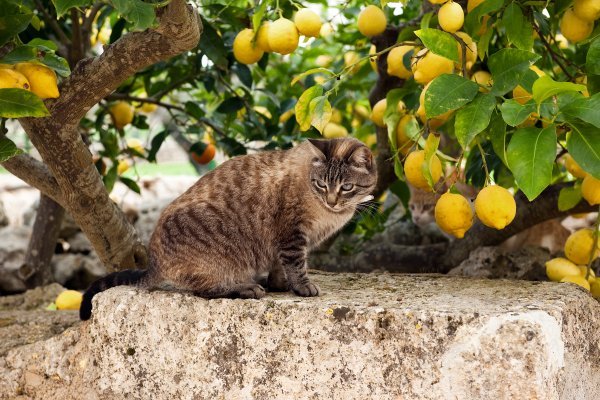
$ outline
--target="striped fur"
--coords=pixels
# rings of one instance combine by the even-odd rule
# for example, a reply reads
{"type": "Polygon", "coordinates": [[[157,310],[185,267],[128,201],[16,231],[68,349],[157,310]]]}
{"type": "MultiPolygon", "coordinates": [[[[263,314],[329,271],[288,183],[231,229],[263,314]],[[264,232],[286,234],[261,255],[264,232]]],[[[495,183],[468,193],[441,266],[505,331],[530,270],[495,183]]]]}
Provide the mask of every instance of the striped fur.
{"type": "Polygon", "coordinates": [[[368,199],[376,183],[376,170],[370,150],[357,139],[308,140],[288,150],[265,152],[233,158],[204,176],[163,211],[151,238],[149,246],[150,261],[148,275],[144,280],[144,287],[165,288],[191,292],[206,298],[224,297],[257,298],[264,296],[265,290],[257,281],[257,276],[269,272],[267,282],[271,290],[292,290],[300,296],[318,296],[319,288],[308,279],[306,260],[309,251],[341,228],[353,215],[358,204],[368,199]]]}

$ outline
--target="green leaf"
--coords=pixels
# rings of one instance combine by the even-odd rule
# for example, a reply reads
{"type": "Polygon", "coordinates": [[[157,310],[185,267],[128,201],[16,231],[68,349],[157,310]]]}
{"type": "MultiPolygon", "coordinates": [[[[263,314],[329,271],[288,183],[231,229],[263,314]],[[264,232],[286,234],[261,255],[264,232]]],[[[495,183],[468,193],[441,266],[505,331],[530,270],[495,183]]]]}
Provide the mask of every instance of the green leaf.
{"type": "Polygon", "coordinates": [[[596,179],[600,179],[600,129],[592,125],[582,122],[570,123],[571,131],[567,137],[567,148],[569,152],[582,169],[594,176],[596,179]]]}
{"type": "Polygon", "coordinates": [[[508,164],[506,154],[506,137],[507,139],[506,130],[507,126],[504,121],[501,115],[496,112],[492,116],[489,126],[488,132],[493,149],[496,154],[504,164],[504,165],[508,167],[508,164]]]}
{"type": "Polygon", "coordinates": [[[491,116],[496,104],[495,97],[489,94],[482,93],[478,93],[474,100],[462,108],[456,113],[455,122],[455,134],[462,148],[465,149],[479,133],[486,129],[489,124],[491,116]]]}
{"type": "Polygon", "coordinates": [[[531,50],[533,46],[533,28],[530,22],[524,16],[520,6],[515,2],[508,5],[505,9],[503,15],[502,23],[505,27],[508,40],[518,48],[524,50],[531,50]]]}
{"type": "Polygon", "coordinates": [[[252,17],[253,29],[255,33],[255,35],[258,34],[259,29],[266,10],[267,6],[269,2],[268,0],[263,0],[260,4],[260,5],[256,10],[252,17]]]}
{"type": "Polygon", "coordinates": [[[552,182],[552,173],[556,150],[556,140],[555,126],[542,129],[534,127],[530,128],[518,129],[513,136],[508,146],[507,153],[507,159],[510,170],[512,171],[517,184],[531,202],[552,182]]]}
{"type": "Polygon", "coordinates": [[[577,205],[581,201],[582,197],[581,189],[579,185],[575,185],[571,187],[565,187],[560,190],[559,194],[558,203],[558,207],[559,211],[566,211],[571,209],[577,205]]]}
{"type": "Polygon", "coordinates": [[[199,49],[214,63],[216,67],[222,70],[226,70],[228,66],[227,56],[227,52],[224,45],[224,42],[210,22],[201,17],[203,29],[199,44],[199,49]]]}
{"type": "Polygon", "coordinates": [[[217,107],[216,112],[226,114],[232,113],[238,111],[244,107],[244,103],[240,97],[232,97],[225,100],[217,107]]]}
{"type": "Polygon", "coordinates": [[[2,9],[2,13],[0,15],[0,46],[2,46],[12,38],[27,28],[34,14],[28,8],[20,6],[9,1],[5,1],[0,1],[0,9],[2,9]]]}
{"type": "Polygon", "coordinates": [[[530,101],[523,105],[513,99],[509,99],[504,102],[500,107],[501,112],[503,120],[510,126],[516,126],[524,122],[529,116],[531,114],[536,111],[536,107],[534,103],[530,101]]]}
{"type": "Polygon", "coordinates": [[[65,77],[70,74],[70,69],[67,61],[63,58],[55,54],[53,50],[43,44],[30,44],[17,47],[0,60],[0,63],[14,64],[22,62],[29,62],[29,61],[42,63],[52,69],[58,74],[65,77]]]}
{"type": "MultiPolygon", "coordinates": [[[[498,10],[504,5],[505,0],[486,0],[470,11],[466,16],[464,26],[467,33],[472,37],[477,37],[481,26],[482,17],[498,10]]],[[[491,31],[492,29],[488,27],[487,31],[491,31]]]]}
{"type": "Polygon", "coordinates": [[[600,128],[600,93],[599,93],[587,98],[583,97],[573,101],[565,106],[560,108],[560,111],[570,120],[576,118],[580,119],[597,127],[600,128]]]}
{"type": "Polygon", "coordinates": [[[0,163],[4,162],[15,156],[23,153],[23,151],[16,146],[14,142],[4,136],[3,138],[0,138],[0,163]]]}
{"type": "Polygon", "coordinates": [[[165,129],[157,134],[152,138],[151,145],[150,149],[148,153],[147,160],[150,162],[156,162],[156,155],[165,140],[169,135],[169,131],[165,129]]]}
{"type": "Polygon", "coordinates": [[[155,21],[155,14],[153,5],[140,0],[111,0],[111,2],[119,14],[125,19],[132,24],[131,30],[143,30],[152,27],[155,21]]]}
{"type": "Polygon", "coordinates": [[[39,38],[35,38],[33,39],[27,43],[27,45],[37,47],[45,47],[54,51],[58,50],[58,46],[52,41],[39,38]]]}
{"type": "Polygon", "coordinates": [[[592,42],[587,53],[586,60],[586,70],[589,74],[600,75],[600,36],[598,36],[592,42]]]}
{"type": "Polygon", "coordinates": [[[124,184],[131,190],[138,194],[141,194],[141,190],[138,184],[133,180],[132,179],[121,176],[120,175],[119,180],[124,184]]]}
{"type": "Polygon", "coordinates": [[[313,68],[306,71],[294,77],[290,84],[290,86],[292,86],[301,79],[306,76],[317,73],[324,73],[333,76],[334,74],[333,72],[326,68],[320,67],[316,67],[318,68],[313,68]]]}
{"type": "Polygon", "coordinates": [[[8,89],[0,89],[0,117],[7,118],[36,117],[42,117],[50,115],[42,100],[30,91],[16,88],[12,88],[8,89]]]}
{"type": "Polygon", "coordinates": [[[560,93],[572,91],[579,92],[586,90],[586,86],[584,85],[567,82],[557,82],[547,75],[543,75],[534,82],[532,90],[533,99],[539,104],[544,100],[560,93]]]}
{"type": "Polygon", "coordinates": [[[490,28],[483,33],[483,34],[480,39],[477,43],[478,54],[478,58],[482,61],[485,59],[488,54],[489,50],[489,45],[494,32],[494,30],[490,28]]]}
{"type": "Polygon", "coordinates": [[[395,153],[397,149],[396,129],[401,116],[398,112],[398,104],[404,96],[408,94],[410,90],[403,88],[399,88],[397,89],[393,89],[388,92],[386,96],[386,108],[383,119],[388,131],[388,138],[393,152],[395,153]]]}
{"type": "Polygon", "coordinates": [[[204,111],[197,103],[198,102],[191,101],[187,101],[189,102],[186,102],[184,107],[186,112],[197,120],[199,120],[205,116],[205,112],[204,111]]]}
{"type": "Polygon", "coordinates": [[[438,55],[449,59],[458,63],[459,61],[459,56],[457,43],[453,36],[446,32],[437,29],[428,28],[415,31],[415,33],[429,50],[438,55]]]}
{"type": "Polygon", "coordinates": [[[479,87],[478,84],[470,80],[455,74],[443,74],[434,79],[430,84],[425,94],[425,103],[424,105],[427,118],[432,118],[458,108],[468,103],[477,95],[479,87]]]}
{"type": "Polygon", "coordinates": [[[429,28],[430,24],[431,21],[434,15],[435,15],[433,11],[432,11],[423,15],[420,22],[420,28],[423,29],[429,28]]]}
{"type": "Polygon", "coordinates": [[[295,115],[301,131],[305,131],[309,129],[311,125],[312,118],[309,110],[311,101],[315,98],[321,96],[323,93],[323,87],[319,85],[314,85],[308,89],[303,92],[295,106],[295,115]]]}
{"type": "Polygon", "coordinates": [[[56,311],[57,309],[56,303],[53,302],[49,304],[45,309],[45,310],[50,311],[56,311]]]}
{"type": "Polygon", "coordinates": [[[56,10],[57,16],[60,17],[67,11],[72,8],[77,7],[81,7],[91,5],[92,1],[90,0],[52,0],[56,10]]]}
{"type": "Polygon", "coordinates": [[[108,193],[109,192],[110,193],[114,187],[114,185],[117,179],[118,175],[118,170],[117,172],[118,165],[119,164],[115,162],[107,172],[105,176],[103,176],[103,182],[108,193]]]}
{"type": "Polygon", "coordinates": [[[423,175],[424,175],[430,187],[435,187],[433,186],[438,182],[434,182],[431,172],[431,168],[433,156],[435,155],[440,143],[440,134],[430,133],[426,140],[424,151],[424,161],[421,167],[423,175]]]}
{"type": "Polygon", "coordinates": [[[398,157],[394,157],[394,172],[397,178],[401,180],[405,179],[404,178],[403,167],[402,163],[398,157]]]}
{"type": "Polygon", "coordinates": [[[519,82],[524,74],[534,62],[538,60],[540,56],[531,52],[517,49],[506,48],[500,50],[489,57],[488,66],[493,78],[492,94],[498,95],[502,95],[513,89],[519,82]]]}
{"type": "Polygon", "coordinates": [[[311,125],[313,126],[322,134],[323,130],[330,120],[332,113],[332,109],[327,97],[328,96],[319,96],[312,99],[309,104],[309,112],[311,120],[311,125]]]}

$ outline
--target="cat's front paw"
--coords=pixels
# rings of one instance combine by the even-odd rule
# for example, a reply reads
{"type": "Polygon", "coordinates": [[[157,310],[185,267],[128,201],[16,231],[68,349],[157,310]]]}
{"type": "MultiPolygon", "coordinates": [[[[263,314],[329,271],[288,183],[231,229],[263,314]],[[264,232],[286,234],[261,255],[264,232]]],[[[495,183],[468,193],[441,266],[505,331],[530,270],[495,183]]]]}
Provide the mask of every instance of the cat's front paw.
{"type": "Polygon", "coordinates": [[[319,286],[309,281],[305,283],[293,285],[292,290],[295,294],[304,297],[310,297],[319,296],[320,292],[319,286]]]}

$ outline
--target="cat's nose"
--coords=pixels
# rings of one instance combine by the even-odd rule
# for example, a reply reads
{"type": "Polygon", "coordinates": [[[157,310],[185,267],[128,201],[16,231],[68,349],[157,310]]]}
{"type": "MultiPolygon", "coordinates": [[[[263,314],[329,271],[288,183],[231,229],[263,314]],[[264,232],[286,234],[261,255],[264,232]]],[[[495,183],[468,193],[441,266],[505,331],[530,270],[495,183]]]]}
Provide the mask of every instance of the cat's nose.
{"type": "Polygon", "coordinates": [[[334,194],[328,194],[326,198],[326,200],[327,204],[331,207],[335,206],[337,203],[337,196],[334,194]]]}

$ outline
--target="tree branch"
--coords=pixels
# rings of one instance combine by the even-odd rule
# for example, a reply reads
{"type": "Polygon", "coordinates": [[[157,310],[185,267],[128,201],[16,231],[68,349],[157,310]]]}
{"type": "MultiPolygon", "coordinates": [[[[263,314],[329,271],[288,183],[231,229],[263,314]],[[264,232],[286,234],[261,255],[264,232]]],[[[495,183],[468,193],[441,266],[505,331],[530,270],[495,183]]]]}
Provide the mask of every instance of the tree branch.
{"type": "Polygon", "coordinates": [[[45,7],[40,0],[35,0],[36,8],[42,13],[44,20],[50,27],[55,33],[63,44],[68,47],[71,43],[69,38],[56,21],[56,19],[51,16],[48,12],[45,7]]]}
{"type": "Polygon", "coordinates": [[[2,163],[2,166],[11,173],[32,186],[36,188],[60,204],[62,204],[62,195],[55,178],[52,175],[46,166],[41,162],[26,154],[20,154],[2,163]]]}

